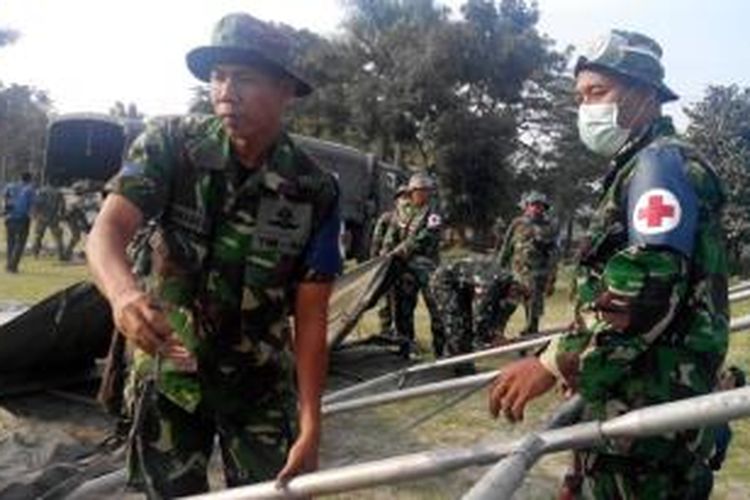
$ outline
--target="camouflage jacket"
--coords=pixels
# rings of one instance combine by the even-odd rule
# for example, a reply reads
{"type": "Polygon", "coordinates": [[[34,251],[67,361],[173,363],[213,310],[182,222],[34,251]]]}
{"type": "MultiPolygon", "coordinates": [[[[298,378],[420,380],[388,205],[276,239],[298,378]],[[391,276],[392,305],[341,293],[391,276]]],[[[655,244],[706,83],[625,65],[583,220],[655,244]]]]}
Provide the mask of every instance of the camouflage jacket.
{"type": "MultiPolygon", "coordinates": [[[[604,182],[603,193],[591,223],[587,239],[581,250],[578,271],[578,329],[552,342],[540,357],[543,364],[560,378],[579,390],[587,402],[591,414],[598,418],[610,417],[630,409],[710,392],[713,388],[727,348],[728,334],[727,271],[723,229],[720,222],[724,199],[721,182],[711,167],[688,146],[676,139],[670,119],[663,118],[656,121],[644,132],[629,142],[614,159],[604,182]]],[[[616,449],[615,453],[638,454],[649,460],[670,460],[670,455],[691,446],[691,453],[707,443],[702,432],[694,432],[669,443],[665,436],[632,442],[616,449]]]]}
{"type": "Polygon", "coordinates": [[[64,215],[66,206],[64,197],[60,190],[52,186],[44,186],[38,190],[35,200],[33,213],[36,218],[53,224],[59,222],[64,215]]]}
{"type": "Polygon", "coordinates": [[[390,226],[395,223],[395,209],[389,211],[383,212],[378,218],[374,226],[370,244],[370,257],[373,258],[379,256],[384,249],[383,243],[390,226]]]}
{"type": "Polygon", "coordinates": [[[547,216],[532,218],[524,215],[513,219],[507,231],[499,254],[501,264],[507,268],[511,269],[516,278],[523,281],[532,277],[541,276],[545,277],[554,274],[557,258],[557,228],[553,220],[547,216]]]}
{"type": "Polygon", "coordinates": [[[422,207],[411,206],[409,216],[405,223],[401,222],[399,247],[401,255],[411,264],[419,266],[423,264],[437,265],[439,261],[439,250],[441,238],[442,218],[431,201],[422,207]]]}
{"type": "MultiPolygon", "coordinates": [[[[288,317],[297,285],[306,280],[331,281],[340,270],[341,260],[338,247],[339,223],[336,181],[317,167],[286,135],[282,134],[261,168],[250,171],[234,160],[228,139],[218,119],[205,116],[189,116],[151,123],[132,146],[128,160],[119,174],[108,183],[108,190],[123,195],[138,206],[146,220],[155,220],[158,229],[149,236],[152,265],[146,285],[162,302],[174,331],[198,361],[198,374],[180,373],[168,362],[163,362],[158,387],[165,396],[189,411],[208,398],[215,408],[246,404],[288,376],[288,317]]],[[[134,377],[151,372],[153,360],[142,352],[135,353],[134,377]]]]}

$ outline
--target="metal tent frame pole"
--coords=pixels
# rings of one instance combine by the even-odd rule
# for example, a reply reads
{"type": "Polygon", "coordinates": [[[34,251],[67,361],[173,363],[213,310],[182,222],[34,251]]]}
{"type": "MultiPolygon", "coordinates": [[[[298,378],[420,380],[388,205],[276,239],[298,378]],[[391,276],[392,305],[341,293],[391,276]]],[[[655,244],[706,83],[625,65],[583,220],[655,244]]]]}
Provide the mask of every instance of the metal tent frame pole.
{"type": "MultiPolygon", "coordinates": [[[[445,449],[405,455],[297,476],[282,487],[273,481],[190,497],[196,500],[256,500],[283,499],[336,493],[443,474],[467,467],[494,462],[524,448],[533,452],[526,461],[532,464],[543,454],[583,447],[589,447],[609,438],[644,437],[692,428],[712,425],[739,418],[750,416],[750,387],[676,401],[635,410],[603,422],[595,421],[572,425],[537,433],[534,438],[526,437],[509,443],[502,442],[465,448],[445,449]]],[[[482,500],[510,498],[513,492],[488,491],[482,486],[469,492],[471,500],[482,500]]],[[[478,482],[487,486],[489,480],[478,482]]]]}
{"type": "MultiPolygon", "coordinates": [[[[390,383],[398,382],[402,384],[410,375],[493,357],[538,347],[559,336],[567,329],[567,325],[559,325],[541,332],[536,336],[527,340],[522,339],[511,344],[442,359],[430,362],[415,365],[389,373],[380,376],[325,395],[321,398],[324,405],[328,405],[353,398],[390,383]]],[[[750,299],[750,281],[745,285],[749,288],[730,294],[729,298],[730,304],[750,299]]]]}
{"type": "MultiPolygon", "coordinates": [[[[323,413],[328,416],[333,414],[363,409],[390,403],[434,395],[456,390],[480,387],[489,383],[500,374],[500,370],[495,370],[474,375],[456,378],[444,381],[420,385],[403,389],[399,389],[363,397],[343,400],[323,406],[323,413]]],[[[750,315],[745,315],[731,322],[730,327],[730,332],[736,332],[750,328],[750,315]]]]}

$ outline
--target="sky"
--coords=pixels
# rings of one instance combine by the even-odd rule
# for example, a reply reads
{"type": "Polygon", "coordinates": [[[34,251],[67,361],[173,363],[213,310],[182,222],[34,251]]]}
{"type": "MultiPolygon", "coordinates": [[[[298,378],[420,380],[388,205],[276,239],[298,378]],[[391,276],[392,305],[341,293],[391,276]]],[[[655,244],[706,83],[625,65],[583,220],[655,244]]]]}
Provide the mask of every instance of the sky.
{"type": "MultiPolygon", "coordinates": [[[[0,0],[0,26],[21,31],[21,38],[13,45],[0,49],[0,81],[29,84],[49,92],[58,112],[107,111],[115,101],[135,102],[146,115],[185,112],[191,87],[198,84],[185,67],[184,56],[190,49],[208,42],[213,25],[223,14],[245,10],[263,19],[274,20],[326,34],[335,34],[343,16],[339,0],[0,0]]],[[[747,48],[747,21],[750,17],[750,2],[745,0],[538,0],[541,13],[539,29],[557,41],[559,47],[584,45],[589,40],[613,27],[642,31],[657,39],[663,47],[668,83],[683,99],[667,108],[684,127],[686,119],[679,109],[700,99],[708,84],[736,84],[750,87],[750,52],[747,48]]],[[[463,1],[443,0],[455,12],[463,1]]]]}

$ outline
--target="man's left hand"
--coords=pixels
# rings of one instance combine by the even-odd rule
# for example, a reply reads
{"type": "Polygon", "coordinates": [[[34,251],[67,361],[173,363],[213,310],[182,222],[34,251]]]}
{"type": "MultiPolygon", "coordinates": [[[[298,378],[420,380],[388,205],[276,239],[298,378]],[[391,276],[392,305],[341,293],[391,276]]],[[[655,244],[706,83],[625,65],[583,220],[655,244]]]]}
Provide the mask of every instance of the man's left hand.
{"type": "Polygon", "coordinates": [[[303,432],[297,439],[289,452],[285,466],[277,476],[276,480],[278,485],[281,486],[296,476],[305,473],[314,472],[318,467],[320,432],[309,431],[311,432],[303,432]]]}

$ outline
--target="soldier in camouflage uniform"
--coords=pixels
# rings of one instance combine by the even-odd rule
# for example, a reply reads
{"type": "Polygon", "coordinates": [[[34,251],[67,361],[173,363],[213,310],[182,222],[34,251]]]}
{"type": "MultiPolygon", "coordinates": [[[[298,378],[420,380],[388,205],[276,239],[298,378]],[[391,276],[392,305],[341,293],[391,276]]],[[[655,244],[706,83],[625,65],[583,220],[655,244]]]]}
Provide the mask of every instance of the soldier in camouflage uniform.
{"type": "Polygon", "coordinates": [[[320,432],[320,399],[327,367],[326,329],[328,300],[334,277],[340,272],[338,190],[334,178],[320,169],[282,130],[282,113],[293,99],[311,93],[311,87],[290,70],[291,43],[276,27],[242,13],[223,17],[214,31],[212,45],[190,51],[187,66],[200,80],[209,81],[215,116],[187,116],[154,121],[133,145],[122,171],[108,184],[108,195],[87,242],[87,255],[94,278],[112,306],[116,326],[136,348],[127,395],[132,405],[133,428],[128,460],[130,482],[152,497],[177,497],[207,490],[206,468],[217,434],[229,487],[274,478],[284,482],[297,473],[316,469],[320,432]],[[125,247],[146,220],[155,227],[148,238],[152,267],[142,290],[130,269],[125,247]],[[294,397],[292,361],[289,345],[293,341],[298,397],[294,397]],[[294,316],[293,340],[287,317],[294,316]]]}
{"type": "Polygon", "coordinates": [[[553,289],[556,276],[557,254],[557,226],[549,215],[549,202],[543,194],[533,191],[524,197],[522,204],[525,213],[512,221],[507,231],[499,254],[501,265],[512,270],[515,280],[526,288],[524,306],[526,321],[523,333],[534,333],[538,331],[539,323],[544,311],[544,297],[553,289]]]}
{"type": "MultiPolygon", "coordinates": [[[[375,224],[371,241],[370,255],[373,259],[378,256],[385,255],[394,249],[399,242],[399,228],[408,221],[411,209],[407,185],[398,186],[395,196],[394,208],[381,214],[375,224]]],[[[395,293],[391,288],[385,295],[382,306],[377,310],[380,326],[380,332],[384,335],[391,335],[393,331],[393,316],[395,293]]]]}
{"type": "Polygon", "coordinates": [[[398,258],[402,266],[401,272],[395,286],[396,290],[395,322],[398,335],[407,341],[402,349],[401,355],[408,356],[415,339],[414,322],[414,315],[420,290],[427,307],[430,319],[434,354],[439,357],[443,354],[445,341],[441,317],[429,286],[430,277],[439,264],[439,250],[441,234],[442,220],[435,207],[436,201],[433,196],[436,187],[433,179],[427,174],[417,173],[410,178],[408,186],[411,203],[409,219],[399,224],[397,236],[399,242],[392,251],[398,258]]]}
{"type": "Polygon", "coordinates": [[[490,344],[495,341],[494,333],[498,325],[504,325],[515,309],[520,298],[520,287],[514,282],[512,274],[502,268],[495,256],[467,257],[466,258],[443,264],[433,274],[430,285],[440,313],[446,340],[446,353],[450,356],[471,352],[475,345],[490,344]]]}
{"type": "Polygon", "coordinates": [[[86,212],[88,208],[87,195],[85,184],[74,183],[72,187],[73,193],[66,201],[66,207],[62,221],[67,225],[70,237],[64,251],[64,260],[71,260],[76,247],[80,240],[82,235],[88,233],[89,229],[89,224],[86,216],[86,212]]]}
{"type": "Polygon", "coordinates": [[[65,256],[65,251],[63,241],[63,233],[60,223],[65,212],[65,201],[63,196],[59,189],[51,185],[47,185],[38,190],[33,213],[35,225],[35,235],[32,247],[32,252],[35,257],[38,257],[41,250],[45,233],[48,229],[52,235],[55,243],[59,260],[64,260],[65,256]]]}
{"type": "MultiPolygon", "coordinates": [[[[521,419],[527,402],[553,388],[557,380],[580,393],[586,402],[585,417],[604,419],[641,407],[712,392],[728,345],[727,267],[724,232],[720,223],[725,198],[722,183],[714,171],[690,146],[679,140],[669,119],[661,115],[661,103],[678,98],[663,82],[660,46],[650,38],[634,32],[612,31],[577,60],[576,87],[580,99],[579,130],[583,142],[592,150],[612,160],[578,265],[579,314],[576,329],[552,342],[538,357],[531,357],[505,367],[490,391],[491,411],[496,415],[501,411],[512,420],[521,419]]],[[[711,474],[707,461],[715,441],[710,429],[700,428],[646,438],[609,440],[603,445],[575,453],[581,474],[580,484],[568,484],[568,497],[608,499],[672,499],[705,498],[705,484],[710,484],[711,474]]]]}

